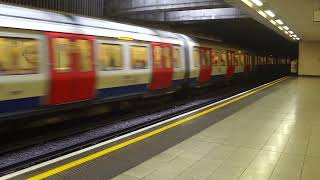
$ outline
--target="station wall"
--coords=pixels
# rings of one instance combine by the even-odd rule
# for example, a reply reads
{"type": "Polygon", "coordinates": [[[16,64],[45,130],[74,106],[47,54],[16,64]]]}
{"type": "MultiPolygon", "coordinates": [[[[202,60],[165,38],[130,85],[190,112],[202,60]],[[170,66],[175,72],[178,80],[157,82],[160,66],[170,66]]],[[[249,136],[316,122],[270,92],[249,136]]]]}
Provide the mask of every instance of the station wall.
{"type": "Polygon", "coordinates": [[[303,75],[320,76],[320,42],[300,42],[299,47],[299,67],[298,71],[299,75],[303,75]]]}

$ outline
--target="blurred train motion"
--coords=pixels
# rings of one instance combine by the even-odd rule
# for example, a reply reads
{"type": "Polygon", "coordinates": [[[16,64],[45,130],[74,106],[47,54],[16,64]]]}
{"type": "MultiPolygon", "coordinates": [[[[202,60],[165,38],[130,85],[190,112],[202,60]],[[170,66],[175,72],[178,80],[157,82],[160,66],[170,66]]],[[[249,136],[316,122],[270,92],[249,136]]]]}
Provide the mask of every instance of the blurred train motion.
{"type": "Polygon", "coordinates": [[[5,5],[0,5],[0,110],[1,114],[41,109],[86,101],[99,100],[107,101],[125,97],[141,96],[165,94],[186,88],[196,89],[205,86],[228,82],[243,81],[250,78],[267,77],[281,77],[290,72],[291,59],[268,56],[264,57],[219,43],[191,37],[185,35],[130,25],[76,16],[70,16],[61,14],[5,5]]]}

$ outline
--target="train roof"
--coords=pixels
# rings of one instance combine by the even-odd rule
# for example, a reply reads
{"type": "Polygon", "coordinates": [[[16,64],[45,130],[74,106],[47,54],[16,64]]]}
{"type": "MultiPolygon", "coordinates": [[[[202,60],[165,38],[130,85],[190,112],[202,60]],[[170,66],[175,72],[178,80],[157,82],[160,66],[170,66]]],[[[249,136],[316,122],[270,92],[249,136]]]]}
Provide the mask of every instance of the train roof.
{"type": "Polygon", "coordinates": [[[91,35],[106,37],[128,37],[139,40],[147,41],[164,42],[176,44],[182,44],[183,40],[181,34],[164,31],[143,27],[110,21],[84,17],[71,15],[61,14],[53,12],[50,12],[39,10],[0,4],[0,19],[3,21],[0,23],[0,27],[23,29],[35,30],[40,31],[50,31],[67,33],[71,33],[91,35]]]}

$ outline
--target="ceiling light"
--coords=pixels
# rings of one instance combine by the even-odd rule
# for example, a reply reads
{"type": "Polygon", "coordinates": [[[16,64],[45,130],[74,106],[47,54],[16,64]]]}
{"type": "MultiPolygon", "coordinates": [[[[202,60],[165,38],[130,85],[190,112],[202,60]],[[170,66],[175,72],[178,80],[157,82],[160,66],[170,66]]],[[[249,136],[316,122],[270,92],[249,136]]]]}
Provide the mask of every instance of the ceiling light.
{"type": "Polygon", "coordinates": [[[258,6],[263,6],[263,3],[259,0],[250,0],[258,6]]]}
{"type": "Polygon", "coordinates": [[[267,18],[267,14],[260,10],[259,9],[258,13],[265,18],[267,18]]]}
{"type": "Polygon", "coordinates": [[[282,20],[278,19],[276,20],[275,20],[278,24],[283,25],[284,24],[282,20]]]}
{"type": "Polygon", "coordinates": [[[300,40],[299,36],[298,38],[297,36],[296,40],[300,40]]]}
{"type": "Polygon", "coordinates": [[[285,30],[280,26],[277,27],[281,30],[285,30]]]}
{"type": "Polygon", "coordinates": [[[292,31],[287,31],[291,34],[294,34],[294,32],[292,31]]]}
{"type": "Polygon", "coordinates": [[[270,21],[273,25],[277,25],[275,21],[274,20],[270,20],[270,21]]]}
{"type": "Polygon", "coordinates": [[[249,7],[253,7],[253,3],[251,1],[247,0],[240,0],[243,2],[249,6],[249,7]]]}
{"type": "Polygon", "coordinates": [[[284,26],[283,27],[285,30],[289,30],[289,27],[288,26],[284,26]]]}
{"type": "Polygon", "coordinates": [[[293,37],[297,38],[296,37],[298,36],[294,34],[293,37]]]}
{"type": "Polygon", "coordinates": [[[288,36],[292,37],[292,35],[290,35],[288,36]]]}
{"type": "Polygon", "coordinates": [[[285,34],[289,34],[286,30],[285,32],[284,30],[285,34]]]}
{"type": "Polygon", "coordinates": [[[266,10],[265,13],[269,15],[269,16],[273,18],[274,16],[275,18],[275,14],[270,10],[266,10]]]}

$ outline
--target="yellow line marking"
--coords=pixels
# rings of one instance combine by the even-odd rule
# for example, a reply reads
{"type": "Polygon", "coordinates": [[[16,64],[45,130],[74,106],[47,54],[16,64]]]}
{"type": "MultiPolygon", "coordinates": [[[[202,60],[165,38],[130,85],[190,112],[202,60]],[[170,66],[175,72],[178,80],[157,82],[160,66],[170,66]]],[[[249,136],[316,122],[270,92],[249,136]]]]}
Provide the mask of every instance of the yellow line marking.
{"type": "Polygon", "coordinates": [[[140,141],[160,133],[177,126],[189,121],[193,120],[199,117],[228,105],[232,103],[240,100],[244,98],[252,95],[276,84],[289,78],[285,77],[284,77],[260,88],[247,93],[243,95],[226,102],[218,105],[194,115],[188,117],[165,126],[150,132],[142,135],[121,143],[108,148],[103,150],[87,156],[60,166],[42,173],[29,178],[27,179],[30,180],[36,180],[43,179],[74,167],[95,159],[112,152],[125,147],[129,145],[140,141]]]}

